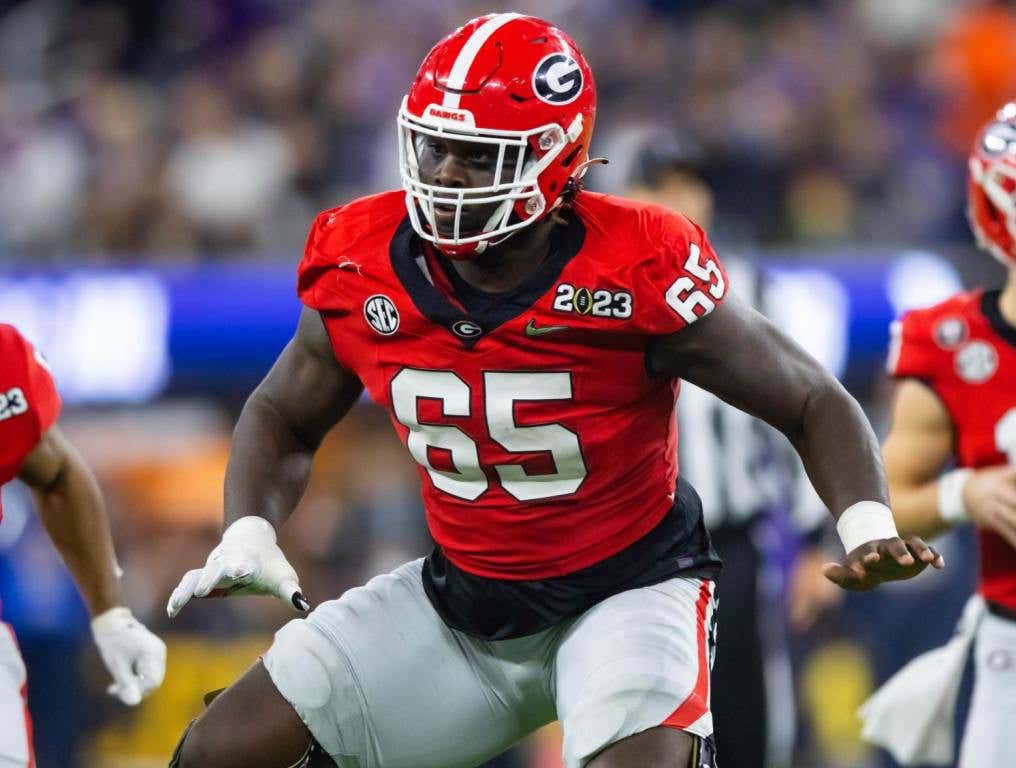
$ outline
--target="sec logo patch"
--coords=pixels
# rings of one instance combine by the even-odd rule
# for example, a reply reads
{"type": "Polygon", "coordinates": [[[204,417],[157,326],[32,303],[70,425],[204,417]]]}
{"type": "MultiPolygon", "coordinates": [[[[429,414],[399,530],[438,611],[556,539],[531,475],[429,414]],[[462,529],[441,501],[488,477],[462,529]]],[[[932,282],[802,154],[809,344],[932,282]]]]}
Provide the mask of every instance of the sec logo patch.
{"type": "Polygon", "coordinates": [[[383,294],[376,294],[369,297],[364,304],[364,317],[373,330],[382,335],[389,336],[395,333],[399,326],[400,319],[398,311],[391,299],[383,294]]]}

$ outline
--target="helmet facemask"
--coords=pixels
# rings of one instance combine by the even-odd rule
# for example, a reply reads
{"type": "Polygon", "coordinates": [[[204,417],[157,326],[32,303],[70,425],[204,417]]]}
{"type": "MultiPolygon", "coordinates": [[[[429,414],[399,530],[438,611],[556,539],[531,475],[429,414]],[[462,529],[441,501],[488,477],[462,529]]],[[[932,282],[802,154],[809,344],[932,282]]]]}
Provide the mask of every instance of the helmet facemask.
{"type": "MultiPolygon", "coordinates": [[[[432,106],[420,117],[410,114],[404,101],[398,117],[399,163],[408,211],[413,228],[419,236],[450,256],[464,258],[481,253],[489,246],[498,244],[535,221],[561,203],[558,197],[549,209],[540,186],[540,176],[572,141],[560,125],[553,123],[524,131],[476,129],[470,112],[432,106]],[[478,187],[448,187],[425,183],[420,179],[419,146],[427,137],[489,145],[498,149],[492,184],[478,187]],[[473,206],[488,206],[499,203],[479,231],[462,232],[462,219],[473,206]],[[455,209],[451,234],[442,234],[438,226],[435,206],[445,206],[455,209]],[[508,178],[502,178],[507,168],[511,170],[508,178]]],[[[567,133],[581,134],[581,115],[577,126],[567,133]]]]}

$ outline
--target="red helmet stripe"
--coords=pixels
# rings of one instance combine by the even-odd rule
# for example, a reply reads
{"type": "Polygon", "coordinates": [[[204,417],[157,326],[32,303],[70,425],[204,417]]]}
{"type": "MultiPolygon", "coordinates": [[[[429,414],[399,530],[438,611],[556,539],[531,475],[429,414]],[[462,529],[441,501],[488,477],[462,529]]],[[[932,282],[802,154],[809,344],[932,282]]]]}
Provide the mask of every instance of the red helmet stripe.
{"type": "MultiPolygon", "coordinates": [[[[472,65],[477,55],[486,41],[500,28],[514,19],[523,18],[523,14],[513,13],[495,14],[475,30],[459,52],[446,81],[447,87],[453,89],[461,89],[472,65]]],[[[445,91],[442,106],[447,108],[458,109],[460,104],[461,94],[445,91]]]]}

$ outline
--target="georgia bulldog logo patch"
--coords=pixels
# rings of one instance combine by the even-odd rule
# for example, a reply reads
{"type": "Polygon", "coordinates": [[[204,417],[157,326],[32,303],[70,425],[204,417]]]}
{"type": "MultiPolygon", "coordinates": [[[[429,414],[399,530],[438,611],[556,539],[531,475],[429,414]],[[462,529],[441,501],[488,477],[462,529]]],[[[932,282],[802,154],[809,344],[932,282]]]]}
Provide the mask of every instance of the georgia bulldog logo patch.
{"type": "Polygon", "coordinates": [[[580,94],[583,84],[583,74],[578,64],[571,56],[560,52],[547,55],[538,63],[533,73],[532,86],[535,93],[542,101],[556,105],[565,105],[575,100],[580,94]]]}
{"type": "Polygon", "coordinates": [[[998,354],[992,345],[984,341],[976,340],[963,346],[957,353],[955,359],[955,369],[960,378],[969,383],[974,384],[983,383],[992,377],[998,367],[998,354]]]}
{"type": "Polygon", "coordinates": [[[968,332],[966,323],[962,318],[956,317],[948,317],[939,322],[934,331],[934,338],[936,343],[941,347],[945,349],[955,349],[967,339],[968,332]]]}
{"type": "Polygon", "coordinates": [[[482,334],[483,330],[479,325],[469,320],[461,320],[454,323],[452,327],[453,332],[458,336],[464,338],[474,338],[482,334]]]}

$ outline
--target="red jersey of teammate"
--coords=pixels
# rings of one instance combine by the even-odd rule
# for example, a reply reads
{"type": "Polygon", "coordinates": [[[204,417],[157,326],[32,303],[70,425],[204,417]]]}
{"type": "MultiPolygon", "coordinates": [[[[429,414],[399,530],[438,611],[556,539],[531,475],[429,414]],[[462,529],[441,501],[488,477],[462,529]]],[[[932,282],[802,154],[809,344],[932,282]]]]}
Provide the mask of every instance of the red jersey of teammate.
{"type": "MultiPolygon", "coordinates": [[[[958,295],[933,307],[909,312],[895,326],[888,371],[896,377],[912,377],[922,380],[936,393],[949,412],[956,434],[956,458],[958,466],[977,468],[1016,462],[1016,329],[1005,321],[998,309],[998,291],[976,291],[958,295]]],[[[979,529],[980,559],[980,592],[987,599],[1016,609],[1016,551],[991,530],[979,529]]]]}
{"type": "Polygon", "coordinates": [[[419,464],[428,528],[450,561],[466,572],[497,579],[543,579],[567,574],[598,562],[635,542],[659,523],[674,503],[677,431],[673,413],[679,382],[647,371],[645,352],[651,337],[674,333],[713,309],[726,295],[727,279],[701,228],[664,208],[582,191],[565,226],[556,227],[550,253],[535,273],[510,294],[492,296],[471,290],[436,252],[425,253],[407,218],[404,192],[388,192],[321,213],[312,228],[299,274],[299,296],[307,306],[320,311],[340,365],[358,376],[374,400],[389,410],[397,431],[419,464]]]}
{"type": "Polygon", "coordinates": [[[12,326],[0,323],[0,486],[15,477],[25,459],[37,445],[44,434],[56,421],[60,408],[60,401],[52,378],[45,364],[29,342],[12,326]]]}

